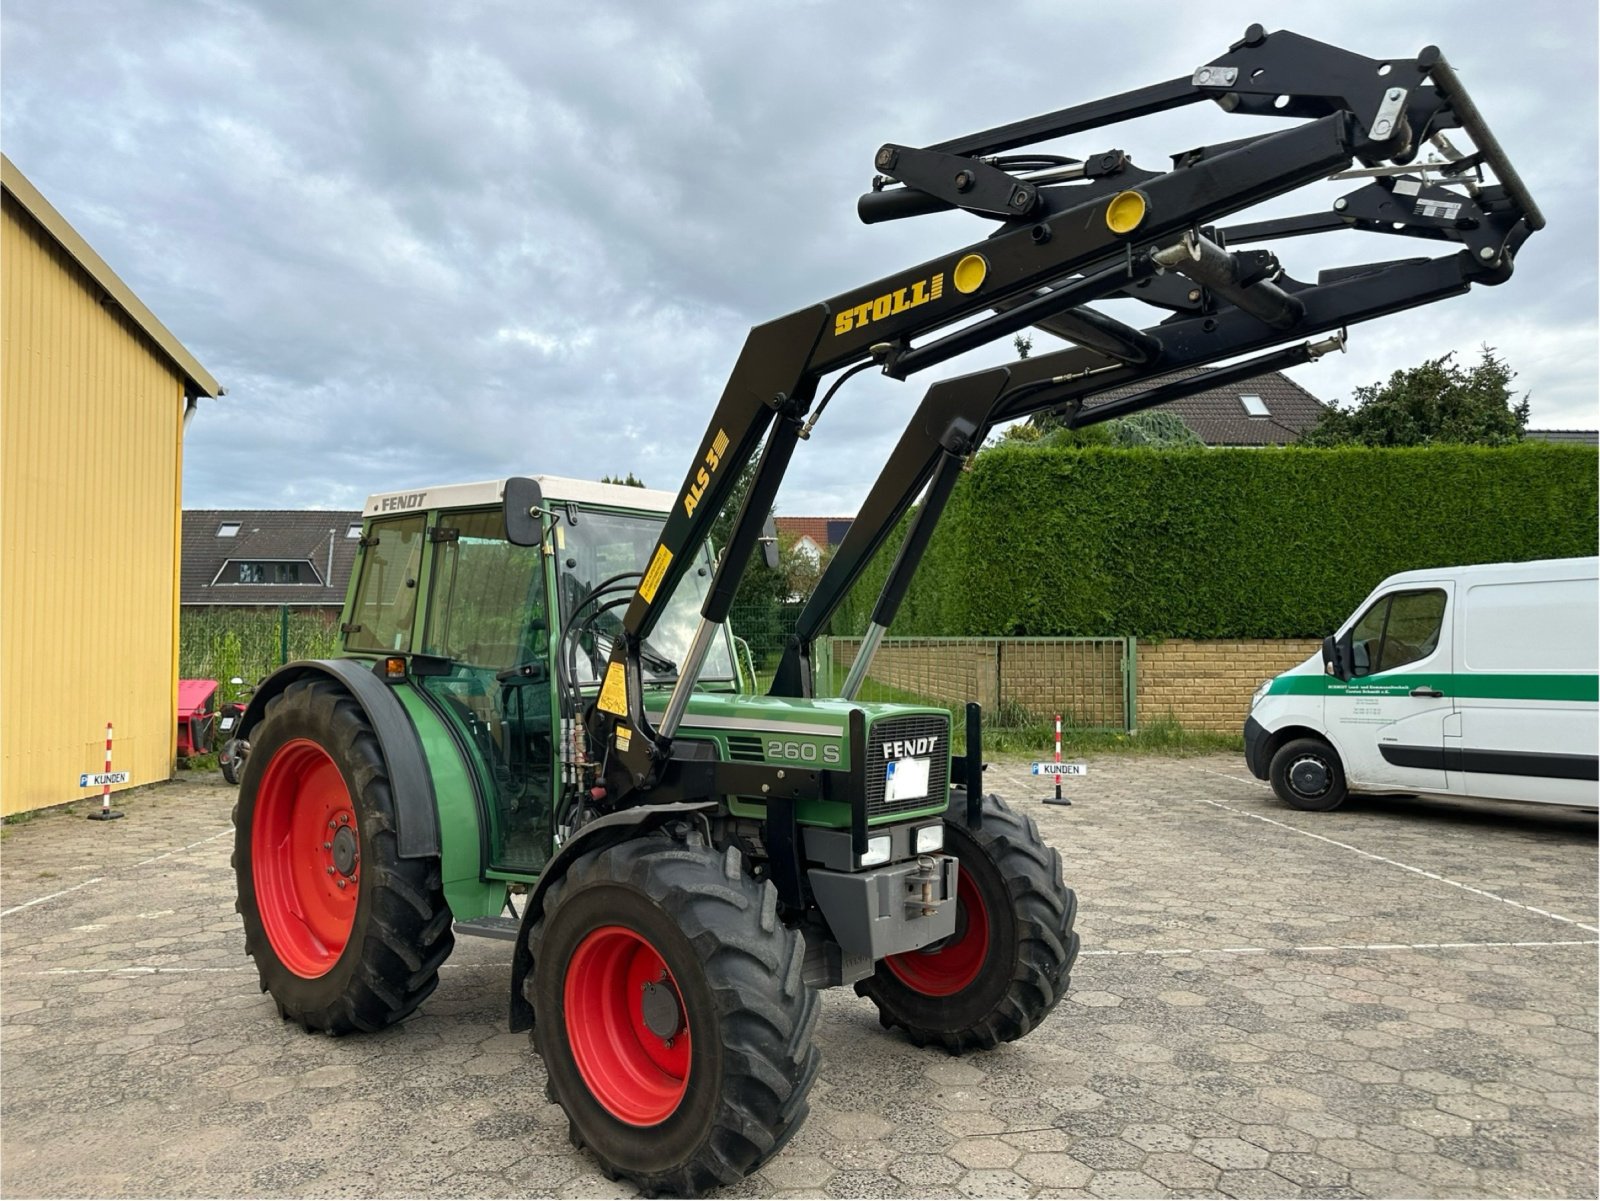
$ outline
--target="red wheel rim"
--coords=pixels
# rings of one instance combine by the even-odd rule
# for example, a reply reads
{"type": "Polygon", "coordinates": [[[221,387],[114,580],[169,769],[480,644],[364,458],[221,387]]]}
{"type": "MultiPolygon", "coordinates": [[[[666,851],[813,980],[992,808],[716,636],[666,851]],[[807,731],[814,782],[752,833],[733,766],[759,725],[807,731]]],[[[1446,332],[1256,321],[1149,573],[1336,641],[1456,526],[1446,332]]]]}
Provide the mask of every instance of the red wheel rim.
{"type": "Polygon", "coordinates": [[[320,745],[305,738],[287,742],[268,762],[258,787],[251,833],[252,870],[258,911],[275,954],[288,970],[305,979],[325,975],[340,958],[351,936],[360,887],[360,839],[349,791],[338,768],[320,745]]]}
{"type": "Polygon", "coordinates": [[[971,874],[964,867],[959,871],[956,930],[953,935],[935,950],[915,951],[886,957],[884,962],[899,980],[917,992],[931,996],[950,996],[966,988],[977,978],[987,957],[990,940],[989,916],[982,895],[971,874]]]}
{"type": "Polygon", "coordinates": [[[677,1108],[686,1093],[691,1061],[691,1041],[678,985],[657,950],[637,932],[619,926],[606,926],[590,932],[577,947],[568,965],[564,985],[564,1006],[567,1037],[577,1068],[590,1092],[612,1116],[632,1126],[652,1126],[668,1118],[677,1108]]]}

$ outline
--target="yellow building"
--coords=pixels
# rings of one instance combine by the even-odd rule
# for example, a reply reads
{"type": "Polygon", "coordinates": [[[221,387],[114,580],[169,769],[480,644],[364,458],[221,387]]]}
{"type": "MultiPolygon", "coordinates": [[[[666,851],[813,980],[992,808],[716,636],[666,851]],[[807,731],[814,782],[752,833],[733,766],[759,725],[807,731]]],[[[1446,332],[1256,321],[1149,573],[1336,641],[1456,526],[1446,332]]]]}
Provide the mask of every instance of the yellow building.
{"type": "Polygon", "coordinates": [[[198,398],[223,392],[210,375],[13,165],[0,155],[3,228],[0,243],[0,808],[6,815],[99,794],[99,788],[79,788],[80,773],[104,771],[106,724],[115,726],[113,770],[130,772],[130,787],[170,778],[174,769],[182,445],[184,425],[198,398]]]}

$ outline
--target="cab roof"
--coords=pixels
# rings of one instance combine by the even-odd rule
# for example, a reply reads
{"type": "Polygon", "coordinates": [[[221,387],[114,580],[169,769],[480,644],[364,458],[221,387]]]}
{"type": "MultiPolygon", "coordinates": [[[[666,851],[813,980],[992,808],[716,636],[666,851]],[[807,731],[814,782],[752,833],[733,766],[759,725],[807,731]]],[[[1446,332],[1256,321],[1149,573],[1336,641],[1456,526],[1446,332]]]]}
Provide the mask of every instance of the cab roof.
{"type": "MultiPolygon", "coordinates": [[[[440,508],[467,508],[501,504],[507,480],[503,478],[470,483],[428,486],[414,489],[375,493],[368,497],[363,510],[363,518],[440,508]]],[[[549,475],[530,476],[538,485],[545,500],[622,508],[665,514],[673,508],[674,496],[671,492],[549,475]]]]}

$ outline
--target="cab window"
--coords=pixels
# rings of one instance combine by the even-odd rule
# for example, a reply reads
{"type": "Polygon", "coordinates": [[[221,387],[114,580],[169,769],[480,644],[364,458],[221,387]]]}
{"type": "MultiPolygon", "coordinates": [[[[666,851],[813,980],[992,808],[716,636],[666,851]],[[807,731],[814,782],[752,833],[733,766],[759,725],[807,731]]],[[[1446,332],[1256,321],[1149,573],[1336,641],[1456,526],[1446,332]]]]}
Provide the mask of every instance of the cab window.
{"type": "Polygon", "coordinates": [[[346,634],[346,648],[353,651],[404,652],[411,650],[411,637],[417,609],[417,589],[426,518],[421,514],[373,522],[368,536],[369,544],[364,550],[351,618],[353,626],[346,634]]]}
{"type": "Polygon", "coordinates": [[[1353,676],[1359,677],[1390,670],[1426,659],[1438,646],[1446,604],[1445,592],[1436,588],[1391,594],[1377,601],[1351,629],[1353,676]]]}
{"type": "Polygon", "coordinates": [[[474,666],[499,670],[544,661],[548,654],[548,633],[541,548],[514,546],[505,540],[503,513],[498,509],[447,515],[440,520],[451,531],[450,539],[439,542],[431,581],[430,620],[422,650],[427,653],[474,666]]]}

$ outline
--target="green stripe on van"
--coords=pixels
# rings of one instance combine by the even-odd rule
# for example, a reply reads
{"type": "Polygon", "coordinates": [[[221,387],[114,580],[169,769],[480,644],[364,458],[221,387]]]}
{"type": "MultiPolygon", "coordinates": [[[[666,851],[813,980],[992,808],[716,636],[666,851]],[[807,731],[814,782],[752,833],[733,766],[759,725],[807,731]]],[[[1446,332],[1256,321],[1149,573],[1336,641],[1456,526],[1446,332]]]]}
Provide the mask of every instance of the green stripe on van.
{"type": "Polygon", "coordinates": [[[1377,697],[1409,694],[1414,687],[1432,687],[1451,697],[1486,699],[1597,702],[1600,698],[1600,676],[1589,674],[1438,673],[1396,676],[1343,681],[1331,676],[1301,674],[1276,677],[1271,683],[1268,694],[1377,697]]]}

